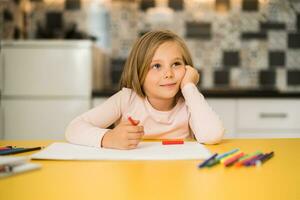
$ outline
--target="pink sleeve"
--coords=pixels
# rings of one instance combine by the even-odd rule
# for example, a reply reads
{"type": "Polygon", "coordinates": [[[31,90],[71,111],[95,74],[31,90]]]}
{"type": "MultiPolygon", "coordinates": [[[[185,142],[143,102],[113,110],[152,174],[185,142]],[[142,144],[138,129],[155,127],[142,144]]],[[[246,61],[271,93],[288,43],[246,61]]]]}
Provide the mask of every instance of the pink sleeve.
{"type": "Polygon", "coordinates": [[[121,117],[122,109],[123,106],[126,101],[126,96],[128,100],[129,94],[128,89],[123,89],[112,96],[102,104],[86,112],[72,120],[66,129],[65,133],[65,137],[68,142],[76,144],[91,146],[97,147],[101,147],[101,142],[104,135],[109,129],[106,129],[115,122],[121,117]]]}
{"type": "Polygon", "coordinates": [[[190,118],[189,123],[192,130],[198,142],[209,144],[214,144],[220,142],[224,134],[224,128],[222,123],[220,119],[217,115],[208,104],[204,98],[204,96],[200,93],[195,85],[191,83],[189,83],[183,87],[182,92],[185,99],[186,104],[190,113],[190,118]]]}

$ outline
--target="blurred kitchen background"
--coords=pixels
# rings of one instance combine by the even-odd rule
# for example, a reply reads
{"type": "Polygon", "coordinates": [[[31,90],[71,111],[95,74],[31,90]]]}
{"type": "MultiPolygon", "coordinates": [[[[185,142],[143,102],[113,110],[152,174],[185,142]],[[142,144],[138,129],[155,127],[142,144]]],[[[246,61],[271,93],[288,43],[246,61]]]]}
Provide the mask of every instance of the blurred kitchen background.
{"type": "Polygon", "coordinates": [[[300,0],[0,0],[0,36],[1,40],[0,75],[1,97],[0,138],[5,139],[63,139],[64,128],[75,116],[101,103],[118,90],[118,84],[125,61],[135,40],[146,32],[155,29],[170,29],[185,39],[193,58],[195,66],[202,76],[198,87],[213,108],[221,117],[225,125],[227,138],[244,137],[242,138],[300,137],[300,0]]]}

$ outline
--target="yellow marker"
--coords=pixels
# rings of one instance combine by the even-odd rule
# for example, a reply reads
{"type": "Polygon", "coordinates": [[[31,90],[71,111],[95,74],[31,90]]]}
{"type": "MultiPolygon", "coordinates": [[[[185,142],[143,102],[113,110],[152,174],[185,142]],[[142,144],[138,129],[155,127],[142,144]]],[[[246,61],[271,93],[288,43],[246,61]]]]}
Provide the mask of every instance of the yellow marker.
{"type": "Polygon", "coordinates": [[[220,162],[223,163],[228,159],[230,159],[236,155],[241,153],[241,151],[238,151],[236,152],[221,159],[220,162]]]}

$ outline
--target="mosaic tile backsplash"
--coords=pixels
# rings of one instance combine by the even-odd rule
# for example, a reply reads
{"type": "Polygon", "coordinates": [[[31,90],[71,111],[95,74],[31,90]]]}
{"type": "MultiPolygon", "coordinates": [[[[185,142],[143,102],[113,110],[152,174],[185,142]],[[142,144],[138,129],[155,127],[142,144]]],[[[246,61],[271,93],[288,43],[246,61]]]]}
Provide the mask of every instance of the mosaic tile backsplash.
{"type": "Polygon", "coordinates": [[[40,38],[86,38],[93,39],[100,46],[109,52],[111,59],[110,71],[112,84],[116,85],[118,83],[124,62],[136,38],[150,30],[162,28],[172,30],[185,39],[193,58],[195,66],[201,73],[201,80],[200,87],[205,88],[251,88],[255,89],[260,88],[277,89],[288,91],[300,91],[300,0],[174,0],[164,1],[168,7],[172,9],[172,20],[149,21],[149,11],[159,5],[160,0],[114,1],[103,0],[98,1],[88,0],[61,0],[46,6],[42,0],[31,0],[31,10],[26,19],[26,35],[22,31],[16,10],[20,7],[19,1],[15,0],[15,3],[0,3],[1,9],[1,37],[7,39],[15,37],[40,38]]]}

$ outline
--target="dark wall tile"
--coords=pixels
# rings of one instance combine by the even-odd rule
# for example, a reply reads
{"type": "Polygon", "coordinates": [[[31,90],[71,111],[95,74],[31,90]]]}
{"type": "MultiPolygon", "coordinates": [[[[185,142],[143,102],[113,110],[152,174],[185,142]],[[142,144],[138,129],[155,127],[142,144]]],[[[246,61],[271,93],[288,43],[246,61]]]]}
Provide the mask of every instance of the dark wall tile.
{"type": "Polygon", "coordinates": [[[241,35],[241,39],[244,40],[250,40],[254,39],[259,40],[267,40],[267,34],[264,32],[260,32],[256,33],[252,32],[243,32],[241,35]]]}
{"type": "Polygon", "coordinates": [[[270,22],[262,22],[261,21],[260,26],[261,31],[276,30],[285,30],[286,28],[286,24],[282,23],[270,22]]]}
{"type": "Polygon", "coordinates": [[[211,23],[206,23],[190,22],[186,22],[186,36],[187,38],[204,39],[211,39],[212,36],[211,31],[211,23]]]}
{"type": "Polygon", "coordinates": [[[284,51],[270,51],[269,54],[269,66],[272,68],[280,66],[280,67],[285,66],[286,60],[286,56],[284,51]]]}
{"type": "Polygon", "coordinates": [[[223,64],[225,67],[229,67],[238,66],[240,65],[240,55],[238,51],[224,51],[223,54],[223,64]]]}
{"type": "Polygon", "coordinates": [[[114,84],[114,85],[119,83],[121,76],[126,60],[124,59],[112,59],[111,62],[111,67],[110,65],[111,72],[111,76],[112,84],[114,84]]]}
{"type": "Polygon", "coordinates": [[[273,70],[263,70],[259,72],[259,82],[260,86],[264,86],[271,87],[275,86],[276,82],[276,72],[273,70]]]}
{"type": "Polygon", "coordinates": [[[81,1],[79,0],[65,0],[65,9],[68,10],[77,10],[81,8],[81,1]]]}
{"type": "Polygon", "coordinates": [[[4,9],[3,14],[3,20],[6,21],[13,21],[14,17],[13,19],[13,15],[11,11],[7,9],[4,9]]]}
{"type": "Polygon", "coordinates": [[[293,49],[296,48],[300,48],[300,33],[289,33],[288,36],[288,47],[293,49]]]}
{"type": "Polygon", "coordinates": [[[20,4],[21,0],[14,0],[12,1],[16,4],[20,4]]]}
{"type": "Polygon", "coordinates": [[[242,10],[245,11],[258,11],[259,9],[259,4],[258,0],[243,0],[242,5],[242,10]]]}
{"type": "Polygon", "coordinates": [[[288,86],[300,86],[300,70],[289,70],[287,73],[287,82],[288,86]]]}
{"type": "Polygon", "coordinates": [[[141,0],[140,5],[140,9],[144,11],[146,11],[148,8],[155,7],[155,0],[141,0]]]}
{"type": "Polygon", "coordinates": [[[52,30],[61,29],[63,26],[62,12],[51,11],[46,13],[46,26],[48,30],[52,30]]]}
{"type": "Polygon", "coordinates": [[[215,86],[229,86],[229,78],[230,80],[229,73],[230,75],[229,71],[225,70],[217,70],[219,71],[215,71],[214,74],[214,82],[215,86]]]}
{"type": "Polygon", "coordinates": [[[184,1],[182,0],[169,0],[168,3],[169,7],[177,11],[182,10],[183,10],[184,6],[184,1]]]}

